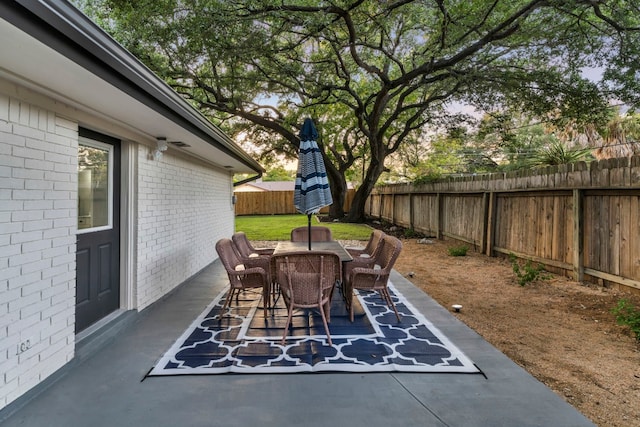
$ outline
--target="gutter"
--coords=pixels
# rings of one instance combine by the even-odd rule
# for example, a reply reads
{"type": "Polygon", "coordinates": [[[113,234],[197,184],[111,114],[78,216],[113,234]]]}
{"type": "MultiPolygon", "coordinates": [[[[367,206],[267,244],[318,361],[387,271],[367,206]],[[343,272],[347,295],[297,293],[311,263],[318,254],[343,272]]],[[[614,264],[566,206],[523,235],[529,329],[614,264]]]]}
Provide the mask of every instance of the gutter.
{"type": "Polygon", "coordinates": [[[233,183],[233,187],[235,187],[244,184],[248,182],[254,181],[262,177],[263,176],[263,172],[260,172],[258,175],[250,177],[244,179],[233,183]]]}

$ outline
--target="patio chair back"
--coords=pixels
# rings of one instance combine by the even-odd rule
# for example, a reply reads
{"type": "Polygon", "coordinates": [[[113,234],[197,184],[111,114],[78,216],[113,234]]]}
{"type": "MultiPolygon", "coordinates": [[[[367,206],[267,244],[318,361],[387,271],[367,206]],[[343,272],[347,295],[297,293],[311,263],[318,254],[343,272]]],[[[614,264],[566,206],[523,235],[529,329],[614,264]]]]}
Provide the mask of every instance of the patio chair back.
{"type": "Polygon", "coordinates": [[[273,256],[276,274],[276,280],[279,285],[288,310],[288,317],[281,343],[284,345],[292,318],[293,310],[300,308],[317,308],[322,318],[329,345],[332,345],[328,324],[330,313],[329,308],[333,291],[340,269],[340,257],[333,252],[321,251],[299,251],[273,256]]]}
{"type": "Polygon", "coordinates": [[[248,257],[253,255],[251,254],[262,255],[272,255],[274,250],[275,249],[261,248],[255,248],[251,243],[244,232],[237,232],[233,234],[232,239],[234,243],[243,257],[248,257]]]}
{"type": "Polygon", "coordinates": [[[377,250],[380,245],[385,234],[382,230],[377,230],[377,229],[372,232],[368,241],[364,249],[348,248],[346,249],[353,258],[356,259],[359,257],[366,258],[371,258],[374,256],[374,252],[377,250]]]}
{"type": "Polygon", "coordinates": [[[231,239],[223,238],[216,243],[216,250],[227,274],[230,284],[230,289],[222,309],[228,308],[234,295],[238,295],[241,290],[256,288],[262,288],[264,315],[266,319],[267,315],[267,307],[269,303],[269,295],[270,283],[268,271],[261,266],[252,266],[245,263],[231,239]]]}
{"type": "MultiPolygon", "coordinates": [[[[328,227],[318,226],[311,226],[311,241],[314,242],[329,241],[333,240],[331,231],[328,227]]],[[[309,242],[309,227],[307,226],[302,227],[294,228],[291,232],[291,242],[309,242]]]]}
{"type": "Polygon", "coordinates": [[[239,253],[242,257],[247,258],[254,254],[254,257],[258,255],[253,249],[250,244],[250,243],[246,237],[246,234],[242,232],[239,232],[232,235],[232,240],[236,247],[239,253]]]}
{"type": "Polygon", "coordinates": [[[372,234],[369,242],[364,250],[358,250],[354,251],[350,249],[346,249],[353,258],[352,262],[346,263],[344,267],[344,275],[346,280],[354,268],[362,267],[365,268],[373,268],[377,263],[379,266],[380,259],[378,259],[384,245],[384,238],[386,235],[382,230],[375,230],[372,234]]]}
{"type": "Polygon", "coordinates": [[[378,264],[381,270],[387,275],[387,279],[395,263],[401,252],[403,246],[401,241],[396,237],[389,235],[385,235],[382,239],[382,243],[374,257],[377,266],[378,264]]]}

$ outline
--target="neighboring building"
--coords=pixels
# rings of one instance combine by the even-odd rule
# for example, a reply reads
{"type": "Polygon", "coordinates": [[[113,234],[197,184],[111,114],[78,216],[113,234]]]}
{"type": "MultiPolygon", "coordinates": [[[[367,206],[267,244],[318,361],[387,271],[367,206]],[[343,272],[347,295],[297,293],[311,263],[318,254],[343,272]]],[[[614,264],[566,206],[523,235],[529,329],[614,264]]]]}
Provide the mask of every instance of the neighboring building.
{"type": "Polygon", "coordinates": [[[246,173],[260,176],[264,169],[136,59],[65,0],[5,0],[0,3],[0,203],[0,409],[6,414],[63,372],[76,355],[78,344],[149,306],[217,259],[215,241],[234,232],[233,173],[246,173]]]}
{"type": "Polygon", "coordinates": [[[256,181],[247,183],[239,185],[235,187],[234,192],[254,192],[277,191],[294,191],[295,187],[295,181],[264,181],[258,180],[256,181]]]}

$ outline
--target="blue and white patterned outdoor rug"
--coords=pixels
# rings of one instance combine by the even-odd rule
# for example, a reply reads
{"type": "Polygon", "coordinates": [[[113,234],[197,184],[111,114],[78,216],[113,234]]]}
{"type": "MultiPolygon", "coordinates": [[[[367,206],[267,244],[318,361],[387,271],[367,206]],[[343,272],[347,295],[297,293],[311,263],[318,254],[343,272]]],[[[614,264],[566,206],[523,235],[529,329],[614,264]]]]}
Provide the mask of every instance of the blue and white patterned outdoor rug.
{"type": "Polygon", "coordinates": [[[252,292],[241,293],[239,302],[233,301],[230,308],[222,312],[226,291],[218,296],[190,326],[150,371],[148,376],[237,373],[362,372],[436,372],[479,373],[477,367],[450,341],[404,298],[390,282],[390,291],[401,317],[400,323],[377,293],[365,293],[354,298],[355,320],[351,322],[338,288],[334,293],[331,309],[330,331],[333,345],[329,347],[320,314],[312,310],[296,310],[285,345],[280,345],[288,311],[280,299],[274,310],[270,309],[268,319],[264,318],[260,294],[252,292]]]}

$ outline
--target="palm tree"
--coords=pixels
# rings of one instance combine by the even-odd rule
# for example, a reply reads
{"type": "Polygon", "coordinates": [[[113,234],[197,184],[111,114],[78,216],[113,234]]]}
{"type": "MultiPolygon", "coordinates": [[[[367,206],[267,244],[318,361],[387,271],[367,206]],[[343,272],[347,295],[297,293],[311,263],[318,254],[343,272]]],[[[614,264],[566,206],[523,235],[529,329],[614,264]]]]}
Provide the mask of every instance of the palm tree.
{"type": "Polygon", "coordinates": [[[594,125],[590,124],[583,126],[577,126],[575,122],[568,123],[563,129],[556,130],[559,139],[571,147],[591,148],[593,156],[598,160],[611,158],[628,157],[640,154],[640,115],[632,113],[622,116],[616,111],[614,116],[607,124],[603,130],[598,131],[594,125]]]}
{"type": "Polygon", "coordinates": [[[640,132],[640,116],[632,114],[622,117],[618,115],[608,124],[602,144],[594,151],[594,155],[598,160],[602,159],[624,157],[630,157],[634,155],[640,154],[640,144],[637,139],[640,132]]]}
{"type": "Polygon", "coordinates": [[[570,148],[560,140],[555,137],[550,144],[542,147],[539,149],[532,155],[527,163],[531,167],[537,167],[567,164],[583,161],[588,161],[592,159],[591,153],[592,149],[588,147],[586,148],[576,147],[570,148]]]}

